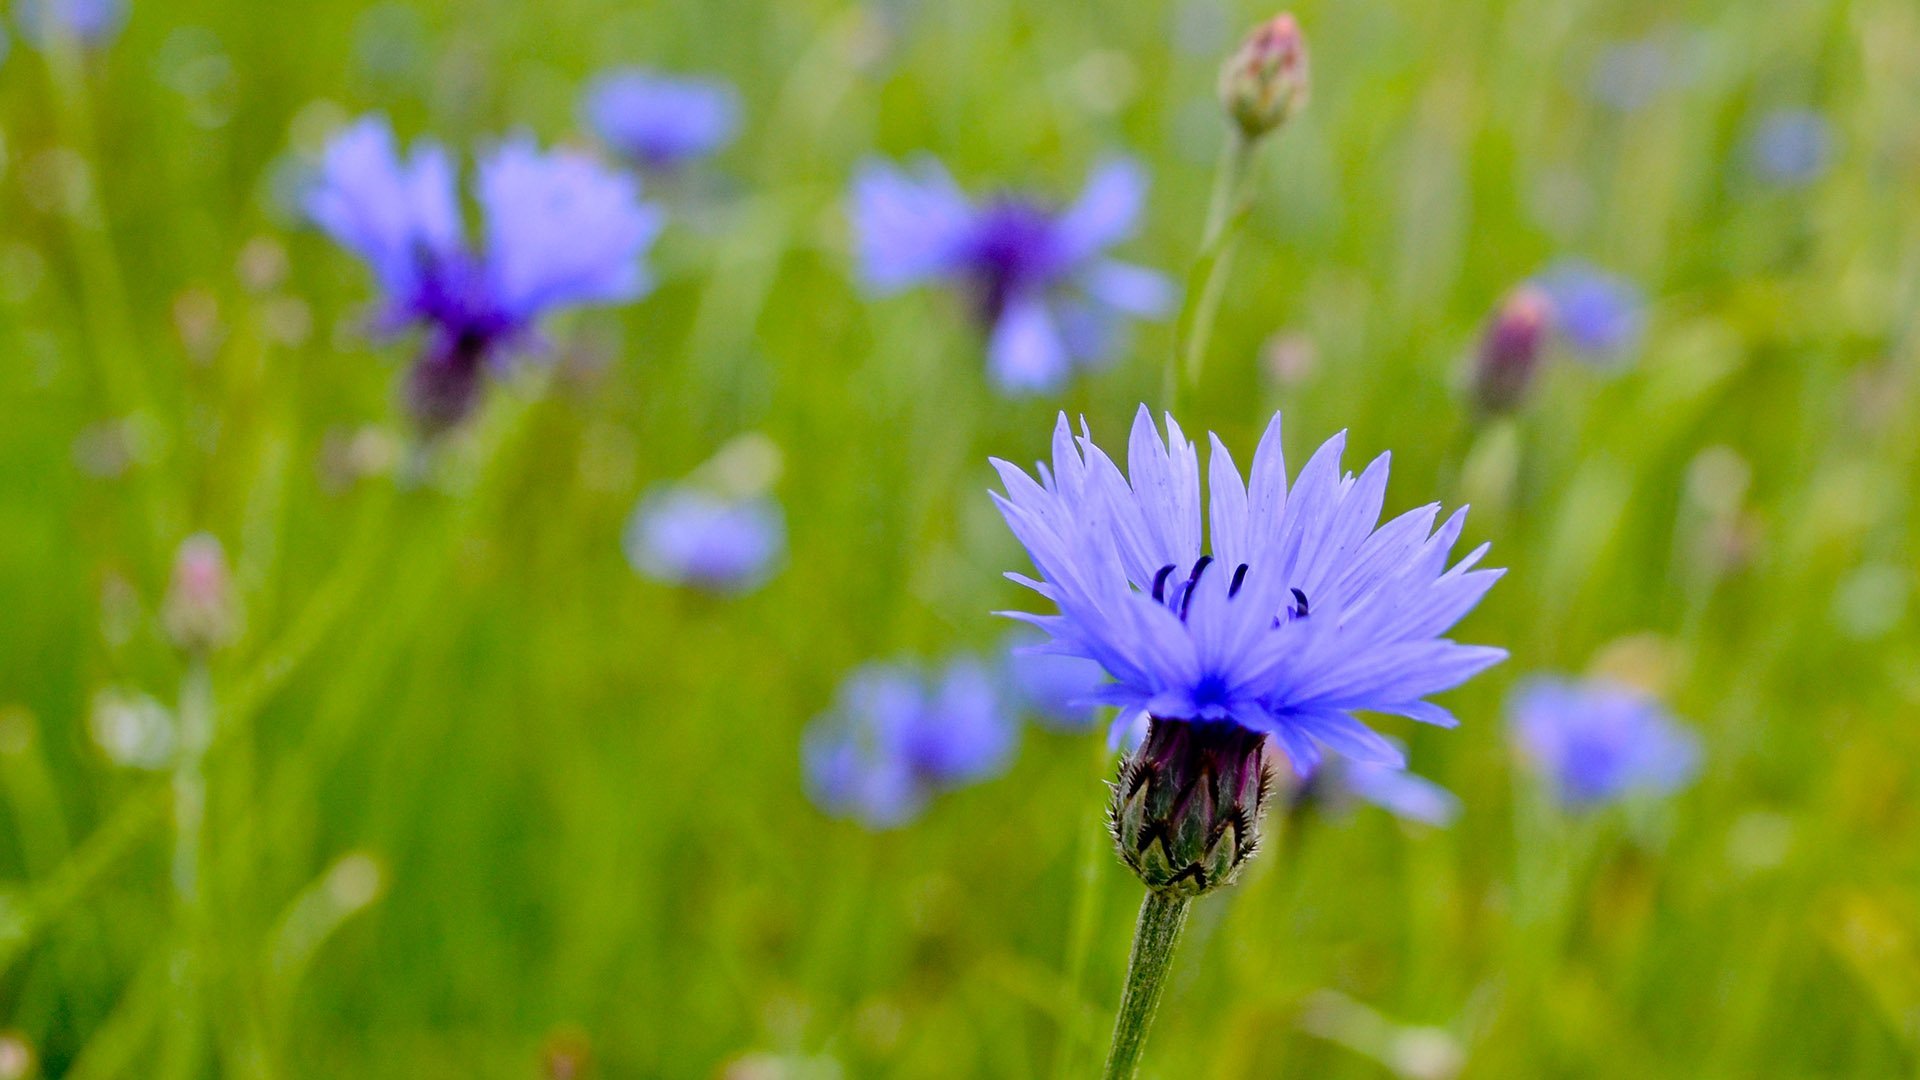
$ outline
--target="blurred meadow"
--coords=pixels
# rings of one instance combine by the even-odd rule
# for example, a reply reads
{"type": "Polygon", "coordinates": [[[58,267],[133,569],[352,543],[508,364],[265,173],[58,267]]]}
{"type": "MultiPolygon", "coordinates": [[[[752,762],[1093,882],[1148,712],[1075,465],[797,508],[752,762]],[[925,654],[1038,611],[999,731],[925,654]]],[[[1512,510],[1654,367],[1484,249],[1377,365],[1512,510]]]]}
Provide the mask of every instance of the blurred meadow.
{"type": "MultiPolygon", "coordinates": [[[[965,304],[934,288],[875,298],[859,287],[846,199],[862,162],[932,153],[973,193],[1012,187],[1067,201],[1105,154],[1132,153],[1152,179],[1139,232],[1115,253],[1184,280],[1228,130],[1213,89],[1219,64],[1268,9],[1212,0],[1137,3],[505,2],[134,0],[123,32],[100,44],[32,43],[12,11],[0,87],[0,1077],[1088,1077],[1103,1056],[1142,890],[1113,856],[1102,822],[1114,760],[1100,736],[1027,725],[1004,775],[939,796],[902,827],[871,830],[816,809],[802,771],[803,732],[861,663],[999,654],[1028,561],[989,502],[990,456],[1032,463],[1063,408],[1116,448],[1140,402],[1160,409],[1171,321],[1140,323],[1108,364],[1047,395],[999,395],[965,304]],[[579,96],[596,73],[632,63],[733,82],[742,126],[731,147],[641,191],[666,213],[648,296],[554,319],[549,358],[496,380],[463,428],[422,446],[395,394],[412,346],[368,334],[369,272],[304,220],[299,191],[333,132],[372,111],[465,160],[510,132],[591,148],[579,96]],[[787,550],[764,586],[719,596],[636,575],[621,545],[636,500],[732,448],[777,473],[787,550]],[[165,612],[177,549],[205,532],[231,561],[237,625],[204,664],[182,656],[165,612]],[[190,904],[175,838],[182,785],[205,796],[190,904]]],[[[1149,1077],[1902,1076],[1920,1071],[1920,564],[1920,8],[1909,1],[1302,0],[1313,100],[1272,142],[1186,430],[1215,430],[1243,463],[1277,409],[1292,460],[1346,428],[1349,468],[1393,451],[1387,510],[1471,502],[1465,538],[1510,572],[1459,630],[1512,658],[1442,701],[1463,720],[1453,732],[1381,721],[1464,809],[1449,828],[1401,822],[1378,808],[1276,810],[1247,875],[1197,904],[1146,1057],[1149,1077]],[[1584,811],[1558,808],[1510,746],[1507,691],[1536,672],[1605,673],[1656,694],[1701,740],[1699,777],[1673,794],[1584,811]],[[1519,409],[1476,423],[1465,375],[1486,319],[1513,286],[1569,258],[1606,268],[1645,295],[1645,328],[1612,365],[1581,364],[1556,345],[1519,409]],[[1777,162],[1766,137],[1779,110],[1810,110],[1818,138],[1777,162]]]]}

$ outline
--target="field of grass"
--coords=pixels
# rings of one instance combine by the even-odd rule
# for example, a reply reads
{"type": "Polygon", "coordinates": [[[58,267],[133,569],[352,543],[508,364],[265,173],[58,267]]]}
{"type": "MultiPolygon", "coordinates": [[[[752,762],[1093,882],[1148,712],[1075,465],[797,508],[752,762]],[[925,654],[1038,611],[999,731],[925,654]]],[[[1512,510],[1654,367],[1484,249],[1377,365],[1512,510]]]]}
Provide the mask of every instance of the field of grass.
{"type": "MultiPolygon", "coordinates": [[[[1027,560],[991,504],[989,456],[1033,462],[1063,408],[1116,448],[1140,402],[1161,408],[1171,325],[1144,323],[1109,368],[1032,398],[997,394],[966,306],[933,289],[874,299],[858,286],[845,199],[861,161],[931,151],[972,191],[1020,187],[1067,199],[1105,153],[1133,153],[1153,180],[1140,232],[1118,254],[1185,278],[1228,131],[1213,92],[1219,63],[1268,10],[1227,3],[781,2],[134,0],[125,32],[98,47],[38,49],[13,32],[0,93],[0,1077],[1013,1077],[1098,1075],[1141,893],[1102,831],[1112,759],[1100,737],[1028,727],[1005,775],[937,798],[908,826],[873,832],[815,809],[801,773],[802,733],[859,663],[999,650],[1027,560]],[[466,156],[511,131],[586,146],[578,95],[595,72],[628,62],[721,76],[740,88],[744,128],[730,149],[645,193],[668,211],[649,296],[553,322],[554,359],[498,381],[465,428],[422,448],[394,395],[409,345],[367,336],[368,271],[300,217],[300,179],[336,128],[373,110],[466,156]],[[753,432],[780,448],[789,552],[758,591],[714,597],[636,576],[620,545],[635,499],[753,432]],[[181,657],[161,617],[176,549],[203,531],[231,558],[242,627],[204,666],[181,657]],[[204,828],[183,828],[181,791],[204,789],[204,828]],[[172,749],[127,745],[132,715],[172,749]],[[180,765],[201,724],[210,740],[197,771],[180,765]]],[[[1277,409],[1293,461],[1345,428],[1350,469],[1393,451],[1387,510],[1470,501],[1466,537],[1509,573],[1457,633],[1513,655],[1442,701],[1464,721],[1450,732],[1379,720],[1465,808],[1450,829],[1402,823],[1377,808],[1272,815],[1263,852],[1238,884],[1197,902],[1146,1056],[1148,1077],[1900,1076],[1920,1070],[1920,229],[1920,9],[1909,0],[1302,0],[1313,101],[1269,146],[1201,385],[1180,404],[1188,431],[1216,430],[1243,463],[1277,409]],[[1703,741],[1702,771],[1683,791],[1581,813],[1557,807],[1509,746],[1506,692],[1535,672],[1608,673],[1653,690],[1703,741]],[[1486,316],[1514,284],[1568,256],[1626,275],[1648,298],[1644,339],[1611,371],[1555,354],[1514,416],[1476,424],[1462,376],[1486,316]],[[1831,160],[1804,184],[1770,182],[1753,164],[1753,132],[1782,107],[1824,116],[1831,160]]]]}

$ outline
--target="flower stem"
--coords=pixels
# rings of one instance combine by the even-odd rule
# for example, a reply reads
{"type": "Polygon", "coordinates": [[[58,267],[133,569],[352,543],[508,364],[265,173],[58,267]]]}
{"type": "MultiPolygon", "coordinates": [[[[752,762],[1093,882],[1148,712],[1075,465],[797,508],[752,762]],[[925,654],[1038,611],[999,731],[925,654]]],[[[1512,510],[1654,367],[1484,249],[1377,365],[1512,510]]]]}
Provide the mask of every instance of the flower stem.
{"type": "Polygon", "coordinates": [[[1126,982],[1104,1075],[1107,1080],[1129,1080],[1136,1075],[1148,1031],[1163,990],[1173,953],[1191,906],[1191,899],[1149,891],[1143,902],[1130,955],[1126,982]]]}
{"type": "Polygon", "coordinates": [[[1176,348],[1166,370],[1165,391],[1170,402],[1179,392],[1197,387],[1202,373],[1207,347],[1230,273],[1240,225],[1251,203],[1256,160],[1255,142],[1235,133],[1217,171],[1199,252],[1188,274],[1183,305],[1176,331],[1176,348]]]}
{"type": "Polygon", "coordinates": [[[176,835],[171,871],[175,895],[180,938],[173,974],[175,982],[171,1038],[164,1055],[165,1075],[187,1077],[199,1072],[205,987],[205,868],[207,841],[205,758],[213,737],[213,711],[210,678],[203,659],[192,659],[182,683],[177,716],[179,742],[172,784],[176,835]]]}

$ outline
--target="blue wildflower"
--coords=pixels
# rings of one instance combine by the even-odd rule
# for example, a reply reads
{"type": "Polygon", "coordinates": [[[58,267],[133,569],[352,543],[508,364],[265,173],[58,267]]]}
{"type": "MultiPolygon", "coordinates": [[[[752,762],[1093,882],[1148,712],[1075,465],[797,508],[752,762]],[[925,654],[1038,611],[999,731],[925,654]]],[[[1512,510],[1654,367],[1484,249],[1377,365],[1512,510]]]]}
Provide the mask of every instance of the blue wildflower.
{"type": "Polygon", "coordinates": [[[1459,815],[1461,806],[1459,798],[1437,783],[1400,768],[1329,755],[1296,795],[1338,808],[1357,800],[1383,809],[1402,819],[1437,826],[1449,826],[1459,815]]]}
{"type": "Polygon", "coordinates": [[[785,523],[779,504],[768,496],[731,497],[690,485],[677,485],[654,491],[641,499],[628,523],[624,545],[630,562],[638,572],[657,581],[725,593],[747,592],[762,585],[775,570],[785,550],[785,523]]]}
{"type": "Polygon", "coordinates": [[[1097,168],[1077,201],[1061,210],[1022,196],[999,196],[980,203],[970,199],[937,161],[922,157],[906,170],[879,161],[865,165],[855,180],[851,202],[862,277],[870,290],[884,294],[935,279],[964,288],[988,331],[989,372],[998,386],[1011,393],[1040,393],[1061,387],[1076,366],[1094,366],[1111,355],[1114,335],[1125,317],[1156,318],[1165,315],[1174,300],[1171,282],[1154,271],[1105,257],[1106,250],[1133,234],[1147,184],[1137,163],[1113,159],[1097,168]]]}
{"type": "Polygon", "coordinates": [[[853,818],[877,829],[899,826],[918,814],[932,795],[990,777],[1006,766],[1017,739],[1017,727],[988,668],[968,658],[950,662],[936,677],[899,664],[871,664],[856,670],[843,682],[835,707],[811,726],[803,745],[803,764],[810,794],[821,808],[832,815],[853,818]]]}
{"type": "Polygon", "coordinates": [[[82,46],[96,47],[108,43],[123,30],[129,14],[128,0],[18,0],[14,8],[20,34],[30,44],[42,47],[65,36],[82,46]]]}
{"type": "Polygon", "coordinates": [[[1639,288],[1627,279],[1577,259],[1563,259],[1551,265],[1533,281],[1546,294],[1552,306],[1554,330],[1581,357],[1597,365],[1610,366],[1623,362],[1638,348],[1646,327],[1646,302],[1639,288]]]}
{"type": "Polygon", "coordinates": [[[719,150],[733,140],[740,122],[739,96],[733,87],[718,79],[673,77],[638,68],[626,68],[603,75],[588,88],[583,107],[587,123],[607,145],[638,168],[666,173],[719,150]]]}
{"type": "Polygon", "coordinates": [[[1763,118],[1750,137],[1748,152],[1752,167],[1761,178],[1780,187],[1794,188],[1803,187],[1819,179],[1830,164],[1833,148],[1832,128],[1822,115],[1811,109],[1794,108],[1777,110],[1763,118]]]}
{"type": "Polygon", "coordinates": [[[575,153],[539,151],[527,138],[510,139],[481,158],[476,189],[483,239],[477,248],[467,242],[453,162],[442,146],[424,142],[403,159],[387,120],[369,116],[336,136],[326,149],[318,177],[305,199],[308,215],[336,241],[368,262],[385,294],[379,326],[390,331],[416,325],[427,329],[427,343],[410,376],[408,403],[427,428],[450,426],[472,411],[485,372],[538,347],[537,324],[543,316],[566,306],[614,303],[635,299],[650,287],[640,259],[660,228],[660,214],[640,201],[637,183],[575,153]]]}
{"type": "Polygon", "coordinates": [[[1534,677],[1519,685],[1509,702],[1509,718],[1513,737],[1520,752],[1540,770],[1562,802],[1572,806],[1589,806],[1617,800],[1637,791],[1664,793],[1682,787],[1697,773],[1700,762],[1700,742],[1651,697],[1629,686],[1605,680],[1575,681],[1551,677],[1534,677]]]}
{"type": "Polygon", "coordinates": [[[1084,730],[1093,726],[1099,714],[1098,694],[1109,680],[1100,665],[1092,660],[1040,650],[1027,634],[1019,634],[1010,641],[1006,656],[1007,681],[1022,704],[1046,726],[1057,730],[1070,731],[1084,730]]]}
{"type": "Polygon", "coordinates": [[[1428,505],[1378,525],[1388,474],[1388,455],[1377,459],[1357,478],[1340,470],[1344,433],[1315,452],[1289,491],[1277,414],[1258,447],[1246,485],[1224,446],[1213,437],[1209,467],[1208,543],[1204,545],[1198,454],[1170,416],[1164,442],[1144,405],[1136,417],[1129,449],[1129,480],[1084,429],[1076,439],[1062,414],[1054,432],[1053,467],[1038,466],[1038,482],[1012,464],[994,461],[1007,493],[994,499],[1040,572],[1040,579],[1012,576],[1058,606],[1053,615],[1014,614],[1050,634],[1049,650],[1098,662],[1114,680],[1099,696],[1122,710],[1121,724],[1142,711],[1159,720],[1239,728],[1276,739],[1302,776],[1318,764],[1322,744],[1358,761],[1401,766],[1402,753],[1352,714],[1360,710],[1452,727],[1456,719],[1424,698],[1457,685],[1506,656],[1501,649],[1457,644],[1438,636],[1469,612],[1502,572],[1475,569],[1485,545],[1448,569],[1447,558],[1464,525],[1464,509],[1434,530],[1438,505],[1428,505]]]}

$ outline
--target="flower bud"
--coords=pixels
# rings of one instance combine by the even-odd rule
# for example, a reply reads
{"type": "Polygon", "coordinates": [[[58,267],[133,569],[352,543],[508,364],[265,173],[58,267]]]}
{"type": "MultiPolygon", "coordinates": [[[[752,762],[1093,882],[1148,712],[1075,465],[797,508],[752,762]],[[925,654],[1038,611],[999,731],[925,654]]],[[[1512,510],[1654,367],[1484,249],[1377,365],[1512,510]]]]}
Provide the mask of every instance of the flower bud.
{"type": "Polygon", "coordinates": [[[1223,66],[1219,82],[1219,95],[1225,109],[1247,140],[1257,139],[1286,123],[1306,105],[1309,89],[1308,55],[1298,23],[1290,13],[1281,13],[1257,27],[1223,66]]]}
{"type": "Polygon", "coordinates": [[[210,652],[231,642],[238,632],[239,614],[228,564],[220,542],[209,534],[202,533],[187,537],[178,550],[168,591],[163,604],[162,620],[168,634],[176,646],[184,652],[197,653],[210,652]]]}
{"type": "Polygon", "coordinates": [[[1153,719],[1146,742],[1123,762],[1112,795],[1109,822],[1122,859],[1153,892],[1193,898],[1230,883],[1255,850],[1258,828],[1271,786],[1271,773],[1262,752],[1266,737],[1235,724],[1153,719]]]}
{"type": "Polygon", "coordinates": [[[1538,369],[1551,319],[1552,305],[1546,294],[1535,286],[1522,285],[1507,296],[1484,330],[1475,359],[1473,393],[1476,404],[1486,413],[1500,413],[1512,410],[1523,401],[1538,369]]]}

